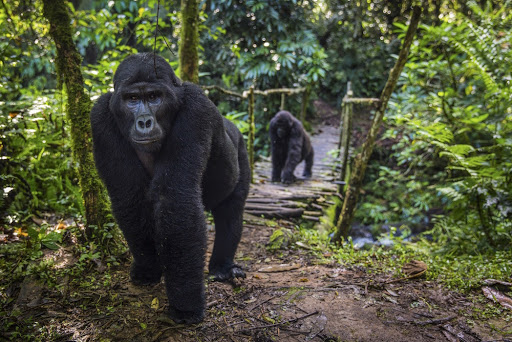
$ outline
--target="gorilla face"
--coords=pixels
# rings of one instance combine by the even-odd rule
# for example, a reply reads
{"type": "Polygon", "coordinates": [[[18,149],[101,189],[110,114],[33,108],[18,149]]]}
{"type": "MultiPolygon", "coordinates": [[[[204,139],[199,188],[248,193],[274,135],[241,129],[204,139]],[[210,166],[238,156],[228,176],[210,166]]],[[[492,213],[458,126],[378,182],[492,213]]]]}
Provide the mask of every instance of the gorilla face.
{"type": "Polygon", "coordinates": [[[109,105],[111,111],[114,115],[121,132],[137,151],[149,153],[158,152],[164,142],[166,136],[170,131],[176,114],[179,110],[181,103],[178,96],[181,91],[181,83],[165,60],[159,57],[156,61],[149,55],[142,54],[136,62],[129,57],[121,63],[114,77],[114,92],[109,105]]]}
{"type": "Polygon", "coordinates": [[[158,88],[145,83],[136,83],[122,90],[121,95],[121,112],[125,114],[125,119],[130,120],[129,139],[136,149],[147,151],[153,151],[158,150],[161,146],[164,135],[164,131],[160,123],[165,115],[165,111],[162,105],[164,103],[162,90],[158,88]]]}
{"type": "Polygon", "coordinates": [[[286,138],[289,134],[292,122],[291,121],[287,116],[283,115],[279,115],[275,118],[277,119],[275,124],[276,126],[276,130],[277,136],[281,139],[282,139],[286,138]]]}

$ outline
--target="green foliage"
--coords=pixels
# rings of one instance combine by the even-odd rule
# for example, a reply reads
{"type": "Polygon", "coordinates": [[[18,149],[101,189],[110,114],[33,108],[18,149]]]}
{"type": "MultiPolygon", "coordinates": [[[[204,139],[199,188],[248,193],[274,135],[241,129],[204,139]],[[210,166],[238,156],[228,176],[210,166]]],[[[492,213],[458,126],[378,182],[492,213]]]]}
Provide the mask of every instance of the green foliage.
{"type": "Polygon", "coordinates": [[[44,211],[54,211],[58,213],[78,214],[81,208],[81,203],[76,176],[72,163],[68,136],[64,127],[64,115],[61,109],[63,99],[60,93],[48,93],[33,97],[28,92],[16,102],[0,102],[0,133],[2,137],[1,150],[2,158],[0,179],[3,193],[0,199],[0,206],[6,215],[3,219],[9,222],[23,221],[44,211]]]}
{"type": "Polygon", "coordinates": [[[255,83],[257,88],[264,89],[282,87],[291,87],[297,84],[306,85],[318,81],[325,76],[328,66],[325,60],[327,56],[325,52],[319,45],[306,16],[312,5],[300,4],[295,0],[279,2],[230,0],[231,1],[209,1],[208,17],[205,23],[206,27],[214,27],[219,34],[215,36],[215,41],[206,41],[205,58],[221,63],[220,68],[218,63],[206,66],[213,76],[223,73],[231,74],[243,88],[255,83]]]}
{"type": "Polygon", "coordinates": [[[56,230],[52,231],[48,231],[49,225],[44,223],[40,228],[36,228],[32,225],[28,227],[27,232],[30,239],[30,243],[37,249],[39,249],[43,246],[52,250],[57,250],[61,247],[58,244],[62,242],[62,238],[63,232],[56,230]]]}
{"type": "Polygon", "coordinates": [[[47,77],[53,70],[52,59],[54,55],[54,51],[48,48],[49,44],[48,28],[40,19],[43,5],[39,2],[32,3],[27,1],[13,0],[4,6],[0,6],[0,100],[7,101],[17,100],[29,88],[40,91],[46,86],[55,86],[54,79],[47,77]]]}
{"type": "MultiPolygon", "coordinates": [[[[440,251],[452,255],[473,254],[491,252],[496,249],[509,248],[512,242],[512,197],[511,193],[512,167],[512,120],[512,86],[510,82],[512,73],[511,24],[504,7],[494,11],[490,8],[477,11],[474,3],[470,3],[476,16],[468,17],[457,12],[454,18],[448,18],[438,26],[422,26],[422,40],[411,49],[411,57],[402,76],[400,89],[393,97],[387,123],[390,127],[385,136],[397,140],[392,157],[399,167],[385,177],[388,187],[383,189],[383,197],[388,199],[399,184],[407,184],[407,190],[401,189],[397,193],[410,193],[414,197],[399,204],[400,210],[439,208],[446,218],[438,220],[430,234],[437,240],[440,251]],[[421,180],[415,190],[410,181],[421,180]]],[[[379,183],[377,179],[368,189],[376,191],[379,183]]]]}
{"type": "Polygon", "coordinates": [[[355,216],[357,220],[365,224],[408,222],[408,224],[418,226],[427,224],[425,214],[432,208],[442,205],[435,193],[435,188],[429,184],[430,178],[428,175],[419,173],[404,173],[402,169],[398,168],[394,169],[386,166],[373,164],[370,168],[369,173],[370,182],[365,186],[366,195],[355,216]]]}

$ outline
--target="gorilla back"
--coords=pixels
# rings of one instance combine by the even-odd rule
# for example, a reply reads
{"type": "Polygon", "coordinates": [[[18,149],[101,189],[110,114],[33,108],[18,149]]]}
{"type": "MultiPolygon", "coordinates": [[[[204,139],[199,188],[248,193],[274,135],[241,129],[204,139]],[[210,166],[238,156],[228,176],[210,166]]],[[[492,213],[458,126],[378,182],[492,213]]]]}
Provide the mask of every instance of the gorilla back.
{"type": "Polygon", "coordinates": [[[196,85],[179,80],[170,66],[163,58],[149,54],[137,54],[126,58],[119,66],[114,77],[114,91],[101,96],[90,113],[96,166],[110,196],[114,215],[128,243],[133,259],[130,274],[132,283],[143,285],[158,283],[163,275],[170,306],[168,314],[178,323],[196,323],[204,318],[205,297],[203,269],[206,246],[206,228],[204,209],[211,210],[215,223],[215,241],[208,272],[214,279],[223,281],[246,276],[240,267],[234,264],[234,256],[241,236],[243,212],[249,186],[249,164],[242,135],[232,123],[222,117],[214,105],[196,85]]]}

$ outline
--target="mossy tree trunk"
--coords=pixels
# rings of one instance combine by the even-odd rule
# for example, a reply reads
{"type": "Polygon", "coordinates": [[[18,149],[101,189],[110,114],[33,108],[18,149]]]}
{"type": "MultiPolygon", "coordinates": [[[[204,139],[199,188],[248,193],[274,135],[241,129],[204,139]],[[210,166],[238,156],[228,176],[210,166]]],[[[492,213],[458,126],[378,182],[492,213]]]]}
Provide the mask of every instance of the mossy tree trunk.
{"type": "Polygon", "coordinates": [[[84,83],[80,67],[81,58],[72,39],[72,33],[67,5],[64,0],[43,0],[43,13],[50,25],[50,34],[56,45],[57,49],[56,68],[60,86],[64,84],[67,91],[67,101],[66,116],[70,125],[73,156],[78,165],[78,176],[84,203],[87,233],[91,237],[91,225],[102,227],[106,224],[109,207],[105,189],[98,176],[94,163],[92,152],[91,128],[89,117],[91,106],[91,101],[84,91],[84,83]]]}
{"type": "Polygon", "coordinates": [[[179,59],[180,79],[198,84],[198,65],[199,59],[198,55],[199,35],[198,31],[199,21],[199,0],[181,0],[181,13],[182,23],[179,47],[179,59]]]}
{"type": "Polygon", "coordinates": [[[249,93],[248,116],[249,114],[249,128],[248,141],[247,145],[250,167],[250,182],[254,184],[254,152],[255,130],[255,124],[254,111],[255,105],[254,88],[255,87],[251,86],[249,93]]]}
{"type": "Polygon", "coordinates": [[[363,145],[361,153],[356,156],[353,171],[349,183],[347,187],[341,212],[337,225],[335,234],[332,241],[340,245],[342,237],[347,237],[349,233],[352,220],[353,219],[366,168],[373,150],[378,131],[381,125],[387,105],[396,84],[406,62],[410,47],[419,23],[421,12],[421,7],[415,6],[411,17],[410,24],[405,37],[404,42],[397,61],[391,71],[386,84],[381,94],[379,107],[376,113],[366,140],[363,145]]]}

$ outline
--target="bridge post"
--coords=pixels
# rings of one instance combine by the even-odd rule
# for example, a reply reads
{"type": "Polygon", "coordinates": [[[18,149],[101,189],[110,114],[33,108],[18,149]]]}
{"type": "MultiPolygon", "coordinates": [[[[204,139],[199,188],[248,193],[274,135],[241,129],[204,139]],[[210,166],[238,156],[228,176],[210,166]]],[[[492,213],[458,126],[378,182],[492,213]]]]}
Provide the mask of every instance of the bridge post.
{"type": "Polygon", "coordinates": [[[339,148],[339,156],[341,161],[340,170],[338,190],[340,194],[343,189],[343,187],[346,176],[348,165],[348,159],[350,144],[351,128],[352,124],[353,108],[353,104],[349,100],[353,95],[351,87],[351,83],[349,80],[347,83],[347,91],[342,101],[342,110],[341,117],[342,127],[340,131],[339,148]]]}
{"type": "Polygon", "coordinates": [[[248,98],[249,102],[248,107],[249,125],[248,144],[247,148],[249,157],[250,169],[250,180],[252,184],[254,181],[254,150],[255,130],[254,107],[254,86],[251,86],[249,90],[249,94],[248,98]]]}
{"type": "Polygon", "coordinates": [[[285,110],[286,95],[285,93],[281,93],[281,99],[280,110],[285,110]]]}

